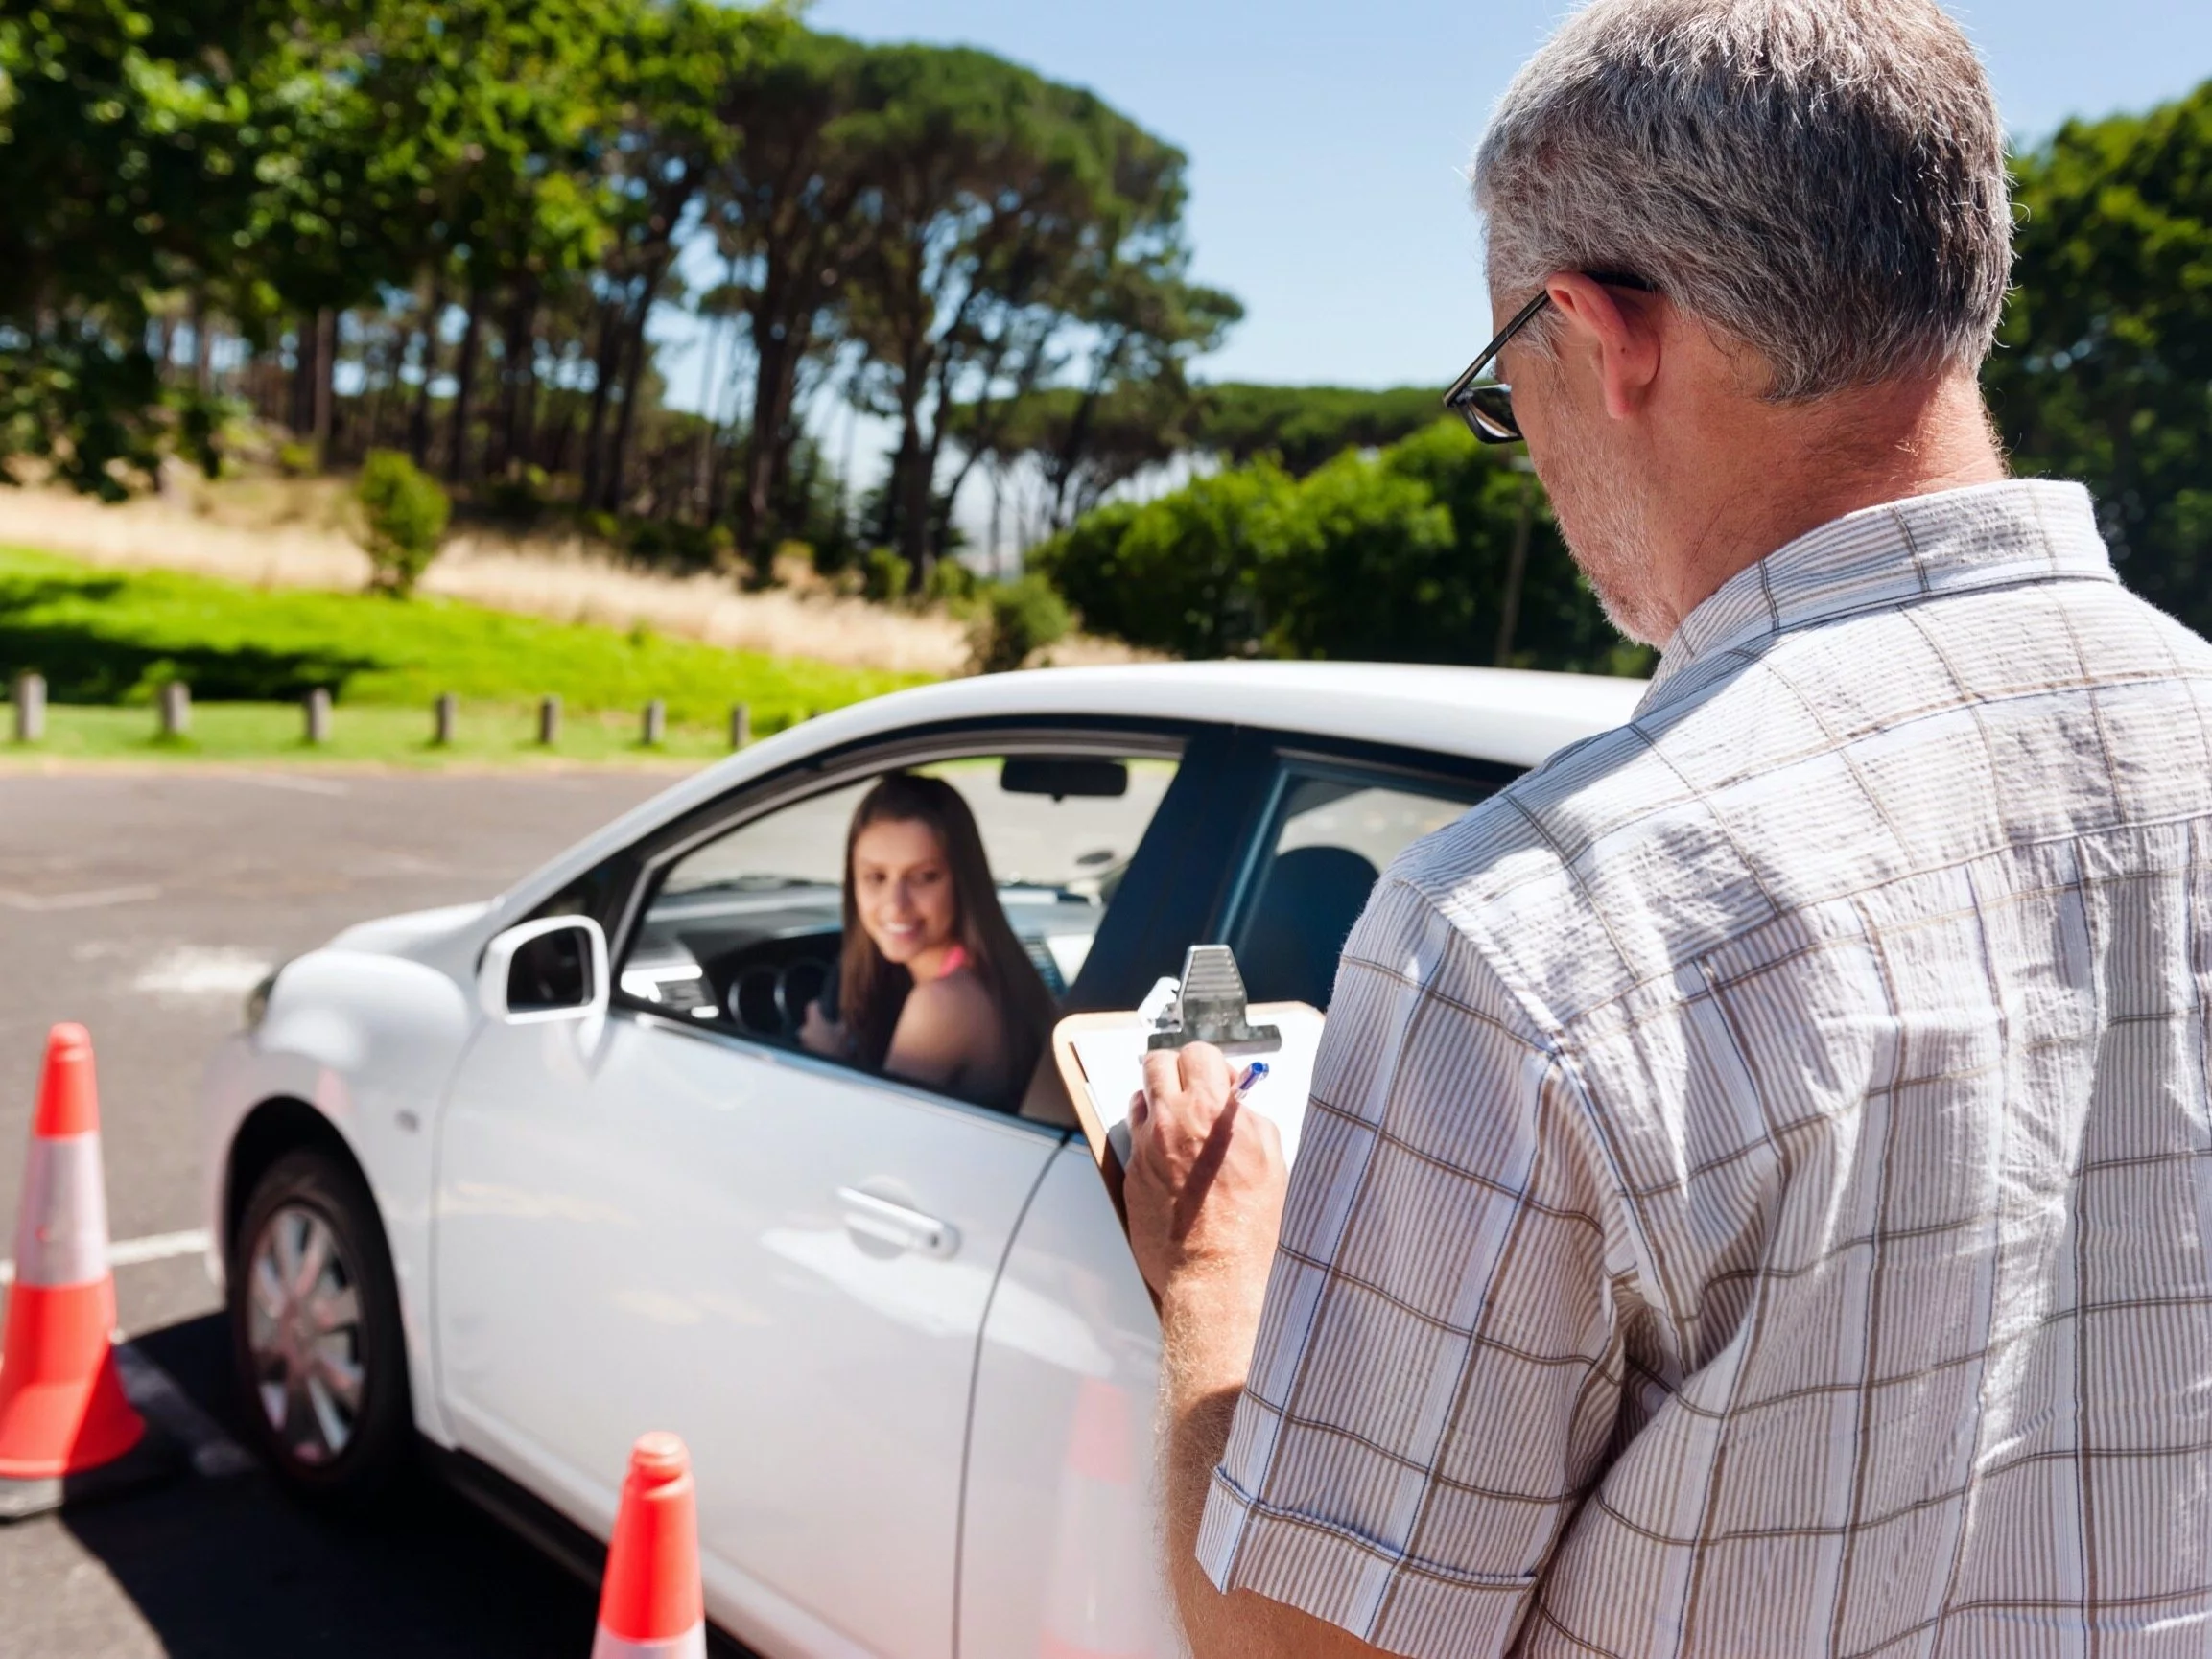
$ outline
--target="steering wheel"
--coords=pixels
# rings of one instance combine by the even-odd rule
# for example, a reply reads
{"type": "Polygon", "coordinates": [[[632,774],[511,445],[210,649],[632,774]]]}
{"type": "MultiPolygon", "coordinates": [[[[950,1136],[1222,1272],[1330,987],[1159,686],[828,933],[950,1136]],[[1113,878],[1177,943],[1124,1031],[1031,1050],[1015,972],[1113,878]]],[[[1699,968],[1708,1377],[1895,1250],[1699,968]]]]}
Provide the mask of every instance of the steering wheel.
{"type": "Polygon", "coordinates": [[[729,982],[724,1007],[733,1024],[749,1036],[795,1041],[804,1023],[809,1004],[823,997],[835,982],[834,967],[816,957],[800,956],[781,964],[757,964],[741,971],[729,982]]]}

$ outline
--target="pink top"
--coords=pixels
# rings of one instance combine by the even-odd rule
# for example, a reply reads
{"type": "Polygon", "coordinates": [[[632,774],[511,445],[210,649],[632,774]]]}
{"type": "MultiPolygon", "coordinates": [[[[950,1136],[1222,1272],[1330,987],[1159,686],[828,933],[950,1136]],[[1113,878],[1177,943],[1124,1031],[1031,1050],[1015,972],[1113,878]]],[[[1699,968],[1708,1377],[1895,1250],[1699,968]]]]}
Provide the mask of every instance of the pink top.
{"type": "Polygon", "coordinates": [[[948,950],[938,977],[942,978],[959,970],[967,965],[968,958],[964,946],[956,942],[948,950]]]}

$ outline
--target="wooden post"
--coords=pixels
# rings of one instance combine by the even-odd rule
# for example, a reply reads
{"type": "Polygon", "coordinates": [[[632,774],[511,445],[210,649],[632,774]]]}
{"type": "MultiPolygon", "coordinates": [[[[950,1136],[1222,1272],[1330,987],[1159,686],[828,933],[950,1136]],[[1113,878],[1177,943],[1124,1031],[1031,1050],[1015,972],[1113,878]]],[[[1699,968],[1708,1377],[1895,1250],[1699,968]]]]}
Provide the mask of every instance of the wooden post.
{"type": "Polygon", "coordinates": [[[538,741],[541,746],[550,747],[555,746],[559,739],[561,717],[561,698],[556,694],[548,694],[541,699],[538,723],[538,741]]]}
{"type": "Polygon", "coordinates": [[[744,749],[751,740],[749,705],[740,702],[732,707],[730,714],[730,746],[733,751],[744,749]]]}
{"type": "Polygon", "coordinates": [[[191,699],[188,686],[182,681],[173,680],[162,684],[158,696],[159,733],[164,738],[180,739],[188,734],[191,721],[191,699]]]}
{"type": "Polygon", "coordinates": [[[318,746],[327,743],[329,736],[331,711],[331,698],[328,689],[318,687],[310,689],[303,699],[305,733],[305,742],[318,746]]]}
{"type": "Polygon", "coordinates": [[[28,671],[17,674],[13,687],[13,732],[15,742],[34,743],[43,740],[45,735],[47,691],[46,683],[41,674],[28,671]]]}
{"type": "Polygon", "coordinates": [[[434,745],[448,748],[456,741],[457,699],[453,693],[440,693],[434,703],[434,745]]]}
{"type": "Polygon", "coordinates": [[[661,746],[665,738],[666,708],[664,699],[649,699],[644,708],[641,739],[643,746],[655,747],[661,746]]]}

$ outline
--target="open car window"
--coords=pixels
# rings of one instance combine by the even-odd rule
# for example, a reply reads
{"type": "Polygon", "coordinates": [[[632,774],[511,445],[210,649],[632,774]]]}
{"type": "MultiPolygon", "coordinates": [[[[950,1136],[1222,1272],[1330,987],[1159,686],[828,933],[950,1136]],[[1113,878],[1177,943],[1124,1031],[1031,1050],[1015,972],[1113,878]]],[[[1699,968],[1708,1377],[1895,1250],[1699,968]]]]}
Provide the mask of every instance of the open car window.
{"type": "MultiPolygon", "coordinates": [[[[882,773],[870,770],[757,814],[686,850],[661,871],[616,973],[623,997],[706,1026],[782,1045],[795,1045],[808,1007],[833,983],[842,944],[844,854],[852,813],[882,773]]],[[[1127,867],[1176,771],[1174,759],[1087,750],[1077,754],[995,753],[964,756],[906,768],[940,778],[959,791],[977,819],[1000,904],[1018,941],[1055,998],[1064,997],[1080,973],[1127,867]]]]}

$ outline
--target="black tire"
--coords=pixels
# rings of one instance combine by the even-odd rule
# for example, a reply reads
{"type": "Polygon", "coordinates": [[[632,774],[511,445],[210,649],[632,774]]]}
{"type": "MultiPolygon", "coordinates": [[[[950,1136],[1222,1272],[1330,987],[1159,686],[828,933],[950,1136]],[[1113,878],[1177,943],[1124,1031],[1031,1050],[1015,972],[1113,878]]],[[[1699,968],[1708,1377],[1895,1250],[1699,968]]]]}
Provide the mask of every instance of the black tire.
{"type": "Polygon", "coordinates": [[[227,1312],[243,1417],[257,1449],[283,1482],[303,1497],[344,1506],[362,1505],[383,1492],[409,1460],[414,1440],[403,1325],[390,1254],[373,1200],[354,1167],[324,1151],[309,1148],[284,1154],[256,1181],[227,1250],[227,1312]],[[272,1273],[280,1259],[296,1260],[304,1269],[316,1250],[332,1264],[315,1276],[308,1297],[278,1303],[297,1317],[274,1318],[267,1310],[278,1294],[256,1280],[257,1259],[266,1249],[272,1273]],[[313,1313],[349,1308],[354,1316],[350,1329],[317,1325],[313,1313]]]}

